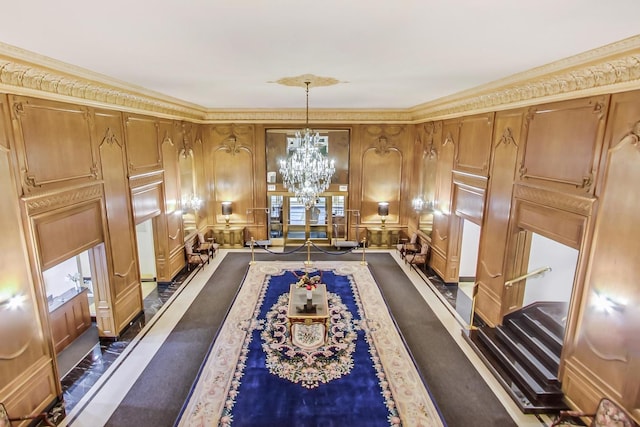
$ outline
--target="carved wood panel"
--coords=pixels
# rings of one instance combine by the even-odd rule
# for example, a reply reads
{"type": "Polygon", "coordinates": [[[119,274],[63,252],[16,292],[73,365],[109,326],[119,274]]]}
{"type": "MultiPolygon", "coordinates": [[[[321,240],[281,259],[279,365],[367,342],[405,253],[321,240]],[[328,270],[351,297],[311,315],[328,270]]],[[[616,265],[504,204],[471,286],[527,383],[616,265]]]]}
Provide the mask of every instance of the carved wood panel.
{"type": "Polygon", "coordinates": [[[213,196],[214,204],[209,206],[216,224],[225,224],[225,220],[221,210],[221,202],[226,201],[232,201],[232,214],[230,218],[230,223],[245,223],[247,216],[247,210],[266,203],[262,201],[257,206],[254,198],[255,190],[256,172],[252,138],[252,134],[235,130],[234,133],[228,134],[229,129],[222,128],[214,130],[214,135],[217,139],[212,153],[210,171],[213,178],[213,196]]]}
{"type": "Polygon", "coordinates": [[[92,116],[88,108],[76,105],[17,96],[11,96],[11,110],[22,184],[24,194],[49,190],[63,186],[85,183],[100,179],[97,153],[92,140],[92,116]]]}
{"type": "Polygon", "coordinates": [[[588,394],[574,388],[567,390],[572,400],[592,403],[601,395],[609,395],[640,421],[640,398],[638,385],[640,381],[640,289],[637,284],[637,278],[640,273],[638,258],[640,251],[640,230],[636,224],[640,207],[640,196],[637,191],[629,191],[629,186],[640,181],[640,91],[613,95],[609,122],[605,139],[606,150],[602,155],[602,178],[597,188],[597,194],[600,200],[593,236],[593,243],[580,315],[578,321],[579,327],[573,337],[568,359],[572,365],[586,367],[593,375],[587,379],[577,370],[568,370],[562,382],[584,381],[594,390],[588,394]]]}
{"type": "Polygon", "coordinates": [[[134,213],[135,223],[138,224],[159,215],[163,212],[162,204],[163,205],[161,182],[156,182],[156,183],[132,189],[132,204],[134,213]]]}
{"type": "Polygon", "coordinates": [[[441,146],[437,148],[438,154],[438,162],[436,180],[436,195],[438,203],[438,208],[446,213],[450,213],[453,182],[452,177],[453,164],[455,158],[460,124],[459,120],[451,120],[443,122],[443,128],[441,146]]]}
{"type": "Polygon", "coordinates": [[[183,137],[179,123],[164,122],[160,122],[160,131],[163,136],[161,147],[163,156],[164,184],[164,201],[165,215],[167,216],[168,236],[167,234],[169,253],[172,253],[178,250],[182,250],[184,242],[183,235],[182,215],[180,209],[181,188],[180,185],[180,169],[178,159],[181,148],[176,142],[183,139],[183,137]]]}
{"type": "Polygon", "coordinates": [[[45,318],[42,303],[45,299],[42,290],[34,285],[28,256],[24,242],[24,231],[19,213],[17,191],[11,165],[10,153],[3,144],[0,148],[0,185],[3,189],[3,203],[0,203],[0,227],[3,231],[0,247],[2,255],[2,275],[3,279],[0,283],[0,302],[5,303],[15,296],[22,300],[21,309],[11,310],[4,305],[0,307],[0,382],[0,398],[7,406],[30,411],[33,403],[44,404],[44,400],[38,400],[32,395],[43,393],[48,396],[55,396],[57,392],[54,382],[48,379],[55,377],[50,350],[47,344],[48,335],[44,331],[45,318]],[[34,381],[43,386],[41,390],[32,391],[33,384],[28,381],[34,381]],[[4,386],[12,383],[11,397],[7,396],[8,391],[4,386]],[[45,364],[46,368],[40,369],[45,364]]]}
{"type": "Polygon", "coordinates": [[[88,249],[104,241],[102,217],[102,210],[101,199],[67,209],[52,211],[33,217],[32,221],[42,270],[47,269],[88,249]]]}
{"type": "Polygon", "coordinates": [[[7,96],[3,94],[0,94],[0,146],[6,150],[10,149],[9,139],[10,137],[9,133],[11,128],[10,121],[9,106],[9,102],[7,96]]]}
{"type": "Polygon", "coordinates": [[[378,202],[389,202],[388,213],[386,224],[397,224],[399,219],[400,199],[403,165],[403,154],[399,148],[384,136],[370,142],[362,154],[362,168],[361,221],[365,224],[379,225],[381,221],[378,211],[378,202]]]}
{"type": "MultiPolygon", "coordinates": [[[[97,286],[94,290],[96,305],[100,320],[99,324],[100,332],[103,336],[112,336],[120,330],[117,324],[116,313],[121,312],[122,296],[132,289],[138,289],[140,283],[137,250],[135,246],[135,237],[130,193],[128,185],[126,157],[122,117],[121,113],[109,111],[95,111],[95,127],[96,137],[99,141],[101,163],[103,172],[106,210],[110,253],[111,275],[106,283],[107,287],[97,286]],[[112,291],[114,297],[112,301],[111,295],[112,291]]],[[[137,314],[141,309],[140,303],[133,313],[137,314]]],[[[132,314],[128,313],[127,318],[132,314]]]]}
{"type": "Polygon", "coordinates": [[[129,163],[128,166],[130,175],[136,175],[158,170],[162,169],[160,146],[161,138],[158,120],[154,118],[139,115],[125,114],[125,128],[126,136],[125,140],[129,163]]]}
{"type": "Polygon", "coordinates": [[[448,256],[448,252],[450,233],[450,227],[453,221],[451,219],[451,204],[453,183],[452,172],[460,123],[458,119],[443,122],[441,145],[438,145],[436,149],[438,156],[438,160],[436,174],[436,197],[438,210],[434,216],[432,238],[432,244],[434,248],[434,256],[431,257],[430,266],[439,273],[443,280],[447,275],[447,265],[450,261],[448,256]],[[438,266],[438,259],[440,264],[446,264],[442,266],[438,266]]]}
{"type": "Polygon", "coordinates": [[[490,178],[487,187],[486,205],[478,254],[478,265],[476,277],[479,295],[477,299],[476,310],[482,319],[494,326],[502,321],[500,317],[504,284],[504,268],[508,235],[508,229],[513,183],[516,177],[518,153],[522,143],[521,131],[524,115],[523,110],[496,113],[489,174],[490,178]]]}
{"type": "Polygon", "coordinates": [[[493,112],[485,114],[465,117],[460,121],[460,127],[458,139],[458,149],[455,157],[454,170],[472,174],[484,176],[488,174],[492,132],[493,128],[493,112]]]}
{"type": "Polygon", "coordinates": [[[580,194],[593,194],[593,187],[598,161],[602,147],[602,141],[610,96],[606,95],[530,107],[526,121],[527,131],[523,159],[519,176],[520,181],[549,187],[569,193],[580,194]]]}

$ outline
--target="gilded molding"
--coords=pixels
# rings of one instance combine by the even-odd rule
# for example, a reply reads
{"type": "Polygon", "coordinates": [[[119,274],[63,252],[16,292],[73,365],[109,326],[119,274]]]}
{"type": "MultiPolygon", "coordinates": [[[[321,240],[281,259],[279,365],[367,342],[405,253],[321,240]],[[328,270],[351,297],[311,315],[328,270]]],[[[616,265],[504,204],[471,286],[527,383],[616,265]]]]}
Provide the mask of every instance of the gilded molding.
{"type": "Polygon", "coordinates": [[[53,192],[40,194],[36,196],[26,197],[23,198],[27,210],[27,214],[31,216],[59,208],[91,200],[102,197],[102,185],[92,185],[86,187],[76,188],[54,193],[53,192]]]}
{"type": "Polygon", "coordinates": [[[195,119],[201,119],[206,110],[195,105],[146,90],[74,66],[2,43],[0,43],[0,91],[6,88],[9,93],[15,92],[26,95],[43,96],[42,94],[53,95],[67,101],[74,99],[78,102],[84,101],[106,107],[129,110],[152,112],[174,118],[181,117],[195,119]]]}
{"type": "Polygon", "coordinates": [[[514,189],[514,196],[519,199],[548,206],[586,216],[590,216],[594,204],[597,199],[588,197],[574,195],[570,195],[545,189],[530,187],[525,185],[517,184],[514,189]]]}
{"type": "MultiPolygon", "coordinates": [[[[631,90],[640,89],[640,36],[635,36],[624,40],[459,93],[405,109],[342,110],[338,109],[310,110],[311,121],[315,124],[374,123],[415,123],[512,108],[565,99],[631,90]]],[[[187,119],[204,123],[305,123],[305,109],[269,110],[255,110],[241,109],[231,110],[209,109],[131,85],[64,63],[0,43],[0,91],[87,104],[172,118],[187,119]]]]}
{"type": "Polygon", "coordinates": [[[291,86],[307,88],[307,82],[309,82],[309,88],[317,87],[337,85],[339,83],[346,83],[332,77],[324,77],[318,76],[311,74],[302,74],[304,75],[289,77],[284,77],[276,81],[269,83],[275,83],[287,86],[291,86]]]}
{"type": "Polygon", "coordinates": [[[548,101],[609,93],[640,88],[640,35],[622,41],[516,75],[470,90],[412,108],[412,120],[416,122],[467,115],[471,112],[491,111],[519,107],[548,101]],[[614,54],[626,50],[632,50],[628,52],[614,54]]]}
{"type": "MultiPolygon", "coordinates": [[[[325,109],[319,110],[309,109],[310,123],[312,128],[325,123],[334,124],[383,123],[411,123],[412,119],[408,110],[355,110],[325,109]]],[[[206,123],[226,123],[230,122],[241,123],[288,124],[286,123],[304,124],[306,119],[306,113],[304,109],[272,110],[268,109],[258,110],[224,110],[210,109],[203,118],[206,123]]]]}

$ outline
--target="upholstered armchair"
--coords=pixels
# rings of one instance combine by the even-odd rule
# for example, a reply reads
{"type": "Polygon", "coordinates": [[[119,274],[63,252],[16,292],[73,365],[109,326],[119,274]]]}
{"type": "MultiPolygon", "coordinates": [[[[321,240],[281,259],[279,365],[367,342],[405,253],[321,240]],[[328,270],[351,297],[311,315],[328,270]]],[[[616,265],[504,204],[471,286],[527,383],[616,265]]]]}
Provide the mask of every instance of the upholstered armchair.
{"type": "Polygon", "coordinates": [[[573,425],[575,424],[569,423],[572,419],[588,417],[593,419],[588,427],[639,427],[624,410],[607,398],[602,398],[599,403],[595,413],[590,414],[576,411],[561,411],[558,416],[550,426],[573,425]]]}
{"type": "Polygon", "coordinates": [[[421,247],[420,243],[418,243],[418,234],[413,232],[408,242],[405,238],[404,241],[398,244],[396,248],[400,255],[404,258],[406,254],[419,252],[421,247]]]}
{"type": "Polygon", "coordinates": [[[210,256],[207,252],[201,253],[203,252],[195,252],[191,243],[188,241],[185,245],[186,258],[187,264],[187,270],[190,271],[193,266],[202,266],[205,262],[209,263],[210,256]]]}
{"type": "Polygon", "coordinates": [[[198,240],[196,248],[196,251],[202,253],[206,253],[209,257],[213,257],[215,253],[219,248],[219,244],[215,243],[214,239],[210,239],[210,241],[206,240],[202,232],[198,232],[197,235],[198,240]]]}
{"type": "Polygon", "coordinates": [[[406,263],[411,264],[409,265],[419,266],[425,271],[428,264],[430,252],[430,245],[425,242],[420,246],[419,252],[411,253],[406,253],[404,257],[406,263]]]}

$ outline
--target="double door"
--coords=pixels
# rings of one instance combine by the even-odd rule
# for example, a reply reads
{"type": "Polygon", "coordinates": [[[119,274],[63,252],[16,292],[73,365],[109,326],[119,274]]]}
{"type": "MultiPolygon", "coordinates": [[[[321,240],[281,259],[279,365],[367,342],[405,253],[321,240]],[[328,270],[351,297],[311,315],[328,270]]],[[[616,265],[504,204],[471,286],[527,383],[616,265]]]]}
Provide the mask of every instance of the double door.
{"type": "Polygon", "coordinates": [[[320,196],[312,208],[308,209],[293,196],[283,195],[271,195],[270,200],[270,210],[271,214],[270,225],[270,234],[272,238],[284,238],[288,242],[303,242],[310,239],[319,243],[328,243],[332,236],[331,230],[332,224],[338,220],[337,216],[344,215],[344,196],[320,196]]]}
{"type": "Polygon", "coordinates": [[[286,223],[286,237],[287,241],[305,241],[309,239],[314,240],[329,240],[329,236],[328,217],[327,212],[331,212],[328,206],[328,197],[319,197],[315,205],[309,209],[306,209],[303,203],[299,202],[295,197],[286,197],[288,204],[286,223]]]}

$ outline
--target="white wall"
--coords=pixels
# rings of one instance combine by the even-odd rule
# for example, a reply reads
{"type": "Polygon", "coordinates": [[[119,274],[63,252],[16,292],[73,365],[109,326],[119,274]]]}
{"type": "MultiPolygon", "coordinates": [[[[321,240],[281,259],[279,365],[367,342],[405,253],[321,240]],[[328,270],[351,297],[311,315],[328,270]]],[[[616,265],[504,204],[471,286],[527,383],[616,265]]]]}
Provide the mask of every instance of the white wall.
{"type": "Polygon", "coordinates": [[[54,298],[75,287],[74,283],[67,278],[67,275],[74,275],[78,273],[78,262],[76,257],[73,257],[56,265],[42,272],[47,295],[54,298]]]}
{"type": "Polygon", "coordinates": [[[523,307],[537,301],[555,301],[570,302],[571,295],[579,251],[534,233],[532,238],[528,269],[527,271],[531,271],[548,266],[552,269],[541,277],[532,277],[527,279],[524,297],[523,307]]]}
{"type": "Polygon", "coordinates": [[[477,264],[481,227],[472,222],[464,219],[463,223],[461,249],[459,272],[459,277],[476,277],[476,266],[477,264]]]}
{"type": "Polygon", "coordinates": [[[156,268],[152,218],[146,221],[137,225],[136,228],[137,246],[140,265],[140,271],[141,279],[152,279],[156,278],[156,268]]]}

